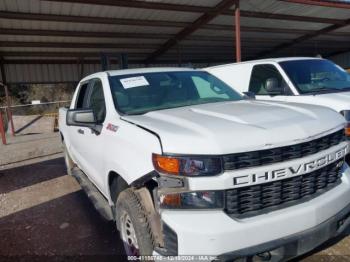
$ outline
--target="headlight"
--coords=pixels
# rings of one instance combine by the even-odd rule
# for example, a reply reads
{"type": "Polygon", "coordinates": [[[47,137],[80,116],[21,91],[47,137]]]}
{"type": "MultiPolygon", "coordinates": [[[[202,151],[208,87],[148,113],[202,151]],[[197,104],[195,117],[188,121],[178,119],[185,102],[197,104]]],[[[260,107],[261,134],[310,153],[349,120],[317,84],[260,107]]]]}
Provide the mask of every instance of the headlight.
{"type": "Polygon", "coordinates": [[[348,137],[350,137],[350,110],[346,110],[339,112],[343,115],[347,122],[347,124],[345,128],[345,135],[348,137]]]}
{"type": "Polygon", "coordinates": [[[159,204],[160,208],[169,209],[224,209],[224,191],[198,191],[196,192],[186,192],[180,193],[160,194],[158,198],[159,200],[159,204]]]}
{"type": "Polygon", "coordinates": [[[217,157],[208,157],[186,156],[170,156],[154,154],[153,153],[152,157],[154,168],[161,173],[165,174],[187,176],[210,176],[220,174],[222,171],[222,163],[221,158],[217,157]]]}

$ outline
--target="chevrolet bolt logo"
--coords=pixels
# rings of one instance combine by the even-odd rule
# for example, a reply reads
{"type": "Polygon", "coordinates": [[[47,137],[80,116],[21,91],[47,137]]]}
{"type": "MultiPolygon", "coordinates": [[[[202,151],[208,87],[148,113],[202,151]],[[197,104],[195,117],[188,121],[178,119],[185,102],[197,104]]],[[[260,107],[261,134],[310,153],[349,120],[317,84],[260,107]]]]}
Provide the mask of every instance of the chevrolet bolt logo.
{"type": "MultiPolygon", "coordinates": [[[[251,174],[237,176],[233,178],[233,185],[236,186],[252,185],[270,182],[273,181],[301,175],[309,173],[319,169],[328,165],[336,161],[344,158],[348,151],[348,147],[346,146],[338,150],[308,162],[282,168],[272,170],[268,171],[258,172],[251,174]]],[[[344,163],[344,159],[337,164],[337,168],[341,168],[344,163]]]]}

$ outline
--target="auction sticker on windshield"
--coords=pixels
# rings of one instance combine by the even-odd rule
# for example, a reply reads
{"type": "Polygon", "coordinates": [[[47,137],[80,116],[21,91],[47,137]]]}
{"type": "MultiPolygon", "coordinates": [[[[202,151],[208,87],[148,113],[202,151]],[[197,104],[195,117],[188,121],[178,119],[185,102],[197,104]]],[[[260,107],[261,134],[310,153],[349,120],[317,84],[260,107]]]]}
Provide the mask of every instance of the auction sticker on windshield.
{"type": "Polygon", "coordinates": [[[128,78],[120,79],[120,81],[125,89],[144,86],[149,86],[149,84],[147,80],[144,76],[138,76],[136,77],[132,77],[128,78]]]}

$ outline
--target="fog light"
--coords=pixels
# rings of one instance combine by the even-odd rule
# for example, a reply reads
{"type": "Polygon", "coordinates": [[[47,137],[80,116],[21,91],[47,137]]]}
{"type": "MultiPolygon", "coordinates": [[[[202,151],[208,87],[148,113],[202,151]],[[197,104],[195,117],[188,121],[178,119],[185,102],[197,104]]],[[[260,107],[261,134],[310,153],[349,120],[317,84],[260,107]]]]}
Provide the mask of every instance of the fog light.
{"type": "Polygon", "coordinates": [[[159,196],[159,204],[161,208],[168,209],[224,209],[224,191],[198,191],[196,192],[188,192],[178,193],[162,194],[162,192],[159,196]]]}

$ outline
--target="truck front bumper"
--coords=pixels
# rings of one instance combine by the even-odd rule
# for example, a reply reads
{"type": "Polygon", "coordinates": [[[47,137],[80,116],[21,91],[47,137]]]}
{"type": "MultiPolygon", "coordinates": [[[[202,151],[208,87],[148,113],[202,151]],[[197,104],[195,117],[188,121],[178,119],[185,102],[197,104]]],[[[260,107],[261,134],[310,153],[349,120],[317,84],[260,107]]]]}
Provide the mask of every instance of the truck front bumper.
{"type": "Polygon", "coordinates": [[[221,261],[231,261],[236,258],[250,257],[258,254],[258,256],[268,258],[270,260],[277,261],[290,259],[306,253],[312,250],[326,241],[339,235],[350,225],[350,204],[346,208],[330,219],[315,227],[300,233],[298,233],[288,237],[275,240],[259,245],[223,254],[217,257],[221,261]]]}
{"type": "Polygon", "coordinates": [[[309,201],[300,204],[257,216],[244,219],[235,219],[228,216],[225,212],[217,210],[209,211],[162,210],[161,215],[162,221],[177,235],[177,255],[202,255],[217,256],[223,260],[250,256],[269,251],[271,255],[280,257],[281,259],[301,255],[315,248],[327,240],[340,234],[350,223],[350,170],[345,168],[342,178],[342,183],[329,191],[309,201]]]}

